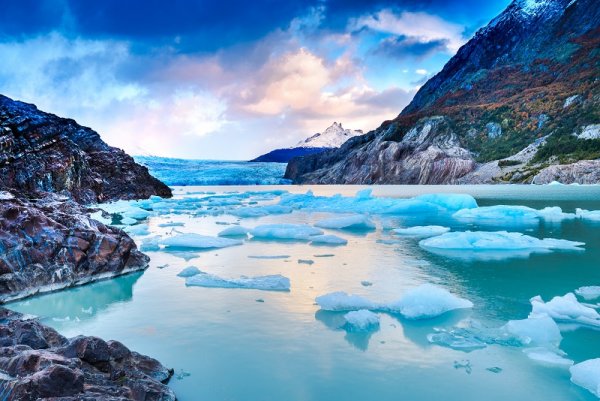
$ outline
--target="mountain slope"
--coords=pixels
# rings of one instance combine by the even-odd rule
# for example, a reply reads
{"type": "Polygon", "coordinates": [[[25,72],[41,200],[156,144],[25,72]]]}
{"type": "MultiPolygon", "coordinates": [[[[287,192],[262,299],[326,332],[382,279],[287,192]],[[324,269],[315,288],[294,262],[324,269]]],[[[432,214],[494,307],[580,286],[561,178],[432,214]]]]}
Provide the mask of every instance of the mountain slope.
{"type": "Polygon", "coordinates": [[[338,148],[342,145],[349,139],[353,137],[363,135],[361,130],[344,129],[341,123],[334,122],[331,126],[321,133],[317,133],[297,143],[295,147],[276,149],[268,153],[262,155],[250,161],[253,162],[273,162],[286,163],[294,157],[305,156],[324,152],[326,150],[338,148]]]}
{"type": "Polygon", "coordinates": [[[600,122],[600,32],[600,8],[595,0],[517,0],[466,43],[438,74],[429,80],[397,118],[383,123],[378,129],[362,137],[352,139],[339,149],[312,156],[292,159],[285,176],[299,183],[419,183],[424,184],[484,182],[531,182],[540,171],[551,165],[571,163],[586,159],[592,160],[600,157],[600,137],[594,127],[600,122]],[[516,156],[531,144],[526,157],[516,156]]]}

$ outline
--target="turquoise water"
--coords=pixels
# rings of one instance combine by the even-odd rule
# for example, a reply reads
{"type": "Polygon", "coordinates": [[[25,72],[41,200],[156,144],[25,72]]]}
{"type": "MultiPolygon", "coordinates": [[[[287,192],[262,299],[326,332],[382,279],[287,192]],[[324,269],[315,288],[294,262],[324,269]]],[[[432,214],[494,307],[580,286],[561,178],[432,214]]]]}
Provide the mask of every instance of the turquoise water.
{"type": "MultiPolygon", "coordinates": [[[[546,300],[587,285],[600,285],[600,223],[580,220],[505,225],[461,223],[445,215],[420,213],[407,216],[372,216],[378,227],[373,231],[326,231],[349,239],[347,247],[312,246],[304,242],[261,241],[249,240],[244,245],[203,252],[148,252],[152,263],[147,271],[10,304],[12,309],[41,316],[43,321],[68,336],[83,334],[120,340],[136,351],[148,354],[175,369],[176,375],[170,383],[180,400],[462,400],[596,400],[592,394],[570,382],[568,368],[547,365],[528,359],[521,347],[494,345],[467,353],[430,343],[426,337],[437,328],[450,328],[472,319],[485,327],[499,327],[511,319],[525,319],[531,309],[528,299],[539,294],[546,300]],[[489,261],[460,259],[436,255],[419,248],[417,239],[401,239],[382,228],[441,223],[455,230],[510,230],[538,237],[551,237],[586,242],[585,252],[560,252],[489,261]],[[351,333],[340,328],[341,313],[320,311],[314,300],[318,295],[341,290],[379,300],[393,300],[420,283],[433,283],[473,302],[475,308],[451,312],[432,320],[410,321],[395,315],[381,314],[380,330],[368,333],[351,333]],[[225,277],[280,274],[290,278],[291,292],[189,287],[176,274],[188,265],[225,277]],[[289,255],[284,259],[256,259],[248,256],[289,255]],[[297,259],[312,259],[314,265],[299,264],[297,259]],[[362,286],[361,281],[371,281],[372,286],[362,286]]],[[[426,192],[467,192],[476,197],[480,205],[517,204],[534,207],[561,206],[568,213],[579,207],[600,211],[600,187],[542,186],[420,187],[414,186],[373,187],[375,196],[410,197],[426,192]]],[[[214,235],[233,222],[249,227],[270,223],[313,223],[332,214],[299,210],[289,214],[240,219],[227,213],[211,215],[192,213],[155,216],[149,219],[150,232],[164,235],[172,230],[214,235]],[[184,222],[184,227],[157,227],[161,222],[184,222]]],[[[561,349],[575,362],[600,357],[600,331],[580,328],[562,331],[561,349]]],[[[340,192],[350,196],[363,187],[265,187],[301,192],[311,189],[317,194],[330,195],[340,192]]],[[[177,188],[177,198],[212,195],[185,193],[247,191],[246,187],[177,188]]],[[[266,197],[257,204],[278,202],[266,197]]]]}

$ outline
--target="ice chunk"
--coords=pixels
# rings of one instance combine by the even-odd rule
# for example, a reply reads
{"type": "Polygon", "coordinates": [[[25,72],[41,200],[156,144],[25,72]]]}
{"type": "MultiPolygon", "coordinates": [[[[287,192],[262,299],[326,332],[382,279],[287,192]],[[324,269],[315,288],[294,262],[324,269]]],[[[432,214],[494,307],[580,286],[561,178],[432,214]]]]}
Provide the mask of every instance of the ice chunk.
{"type": "Polygon", "coordinates": [[[191,233],[186,233],[184,234],[178,234],[172,237],[165,238],[160,241],[160,244],[168,248],[188,248],[201,249],[220,248],[238,245],[244,243],[240,240],[207,236],[191,233]]]}
{"type": "Polygon", "coordinates": [[[215,288],[230,288],[253,289],[271,291],[290,291],[290,282],[289,278],[279,275],[273,275],[250,277],[245,276],[235,279],[228,279],[203,272],[197,274],[186,279],[186,286],[214,287],[215,288]]]}
{"type": "Polygon", "coordinates": [[[591,359],[574,365],[570,367],[571,381],[575,384],[586,389],[596,396],[600,398],[600,357],[595,359],[591,359]]]}
{"type": "Polygon", "coordinates": [[[258,226],[251,230],[250,234],[254,237],[262,239],[272,239],[295,240],[310,240],[312,236],[324,234],[321,230],[307,225],[299,224],[270,224],[268,225],[264,225],[258,226]]]}
{"type": "Polygon", "coordinates": [[[547,207],[537,211],[540,217],[547,221],[560,221],[564,220],[573,219],[577,217],[574,213],[564,213],[560,207],[547,207]]]}
{"type": "Polygon", "coordinates": [[[125,225],[134,225],[138,223],[139,222],[135,219],[128,217],[123,217],[120,222],[120,224],[125,225]]]}
{"type": "Polygon", "coordinates": [[[576,216],[586,220],[596,221],[600,221],[600,210],[597,210],[591,211],[583,209],[577,208],[576,211],[576,216]]]}
{"type": "Polygon", "coordinates": [[[150,234],[149,230],[148,225],[144,224],[139,224],[137,225],[133,225],[125,227],[124,231],[131,235],[140,236],[145,236],[150,234]]]}
{"type": "Polygon", "coordinates": [[[137,220],[143,220],[150,216],[151,212],[148,211],[141,208],[135,207],[131,207],[131,208],[124,213],[123,212],[123,217],[129,218],[137,220]]]}
{"type": "Polygon", "coordinates": [[[277,205],[268,205],[264,206],[248,207],[243,207],[229,211],[228,213],[238,217],[245,218],[261,217],[269,215],[280,214],[287,214],[292,212],[292,208],[287,206],[277,205]]]}
{"type": "Polygon", "coordinates": [[[519,339],[520,342],[525,345],[547,345],[558,346],[562,339],[559,327],[553,319],[546,315],[542,315],[521,320],[512,320],[502,327],[505,331],[519,339]]]}
{"type": "Polygon", "coordinates": [[[546,364],[564,366],[569,366],[573,365],[573,361],[564,357],[564,353],[556,349],[554,350],[543,347],[535,347],[533,348],[527,348],[522,351],[527,355],[527,357],[535,361],[540,362],[546,364]]]}
{"type": "Polygon", "coordinates": [[[575,293],[583,298],[588,301],[593,300],[600,298],[600,286],[585,286],[580,288],[576,290],[575,289],[575,293]]]}
{"type": "Polygon", "coordinates": [[[363,309],[371,310],[377,308],[376,304],[363,297],[356,295],[351,295],[344,292],[335,292],[323,295],[316,298],[316,302],[320,307],[321,309],[331,311],[355,311],[363,309]]]}
{"type": "Polygon", "coordinates": [[[426,319],[436,317],[451,310],[467,308],[472,308],[473,305],[471,301],[455,296],[445,289],[429,284],[425,284],[410,290],[399,300],[388,305],[384,308],[392,312],[398,312],[408,319],[426,319]]]}
{"type": "Polygon", "coordinates": [[[153,251],[159,251],[160,247],[159,243],[161,238],[160,236],[155,236],[153,237],[145,238],[142,242],[140,246],[140,251],[144,252],[153,251]]]}
{"type": "Polygon", "coordinates": [[[169,222],[158,224],[158,227],[164,228],[173,227],[181,227],[185,226],[185,223],[181,222],[171,222],[173,221],[169,222]]]}
{"type": "Polygon", "coordinates": [[[415,199],[438,205],[448,210],[456,210],[477,208],[478,204],[473,196],[466,194],[425,194],[416,197],[415,199]]]}
{"type": "Polygon", "coordinates": [[[241,226],[232,226],[225,229],[218,233],[219,238],[220,237],[235,236],[246,236],[250,230],[246,228],[241,226]]]}
{"type": "Polygon", "coordinates": [[[529,317],[534,317],[546,315],[558,322],[573,323],[600,328],[600,314],[594,309],[579,303],[573,293],[568,293],[563,296],[556,296],[546,303],[539,295],[530,300],[532,307],[532,311],[529,317]]]}
{"type": "Polygon", "coordinates": [[[314,245],[346,245],[348,241],[346,239],[339,237],[335,235],[317,235],[311,237],[311,244],[314,245]]]}
{"type": "Polygon", "coordinates": [[[345,326],[348,331],[371,331],[379,329],[379,316],[371,311],[364,309],[348,312],[343,316],[346,322],[345,326]]]}
{"type": "Polygon", "coordinates": [[[177,276],[182,277],[189,277],[202,273],[197,267],[193,266],[191,266],[184,268],[182,271],[177,274],[177,276]]]}
{"type": "Polygon", "coordinates": [[[348,216],[336,217],[319,221],[315,225],[316,227],[332,229],[351,229],[368,230],[373,229],[377,226],[366,216],[364,215],[352,215],[348,216]]]}
{"type": "Polygon", "coordinates": [[[419,237],[430,237],[440,235],[450,231],[450,228],[442,226],[434,225],[427,226],[417,226],[405,228],[400,228],[392,230],[396,234],[404,236],[419,237]]]}
{"type": "Polygon", "coordinates": [[[539,212],[534,209],[525,206],[511,205],[495,205],[493,206],[480,207],[472,209],[465,209],[459,210],[453,214],[453,217],[458,220],[471,222],[490,223],[496,224],[497,223],[537,223],[540,218],[539,212]]]}

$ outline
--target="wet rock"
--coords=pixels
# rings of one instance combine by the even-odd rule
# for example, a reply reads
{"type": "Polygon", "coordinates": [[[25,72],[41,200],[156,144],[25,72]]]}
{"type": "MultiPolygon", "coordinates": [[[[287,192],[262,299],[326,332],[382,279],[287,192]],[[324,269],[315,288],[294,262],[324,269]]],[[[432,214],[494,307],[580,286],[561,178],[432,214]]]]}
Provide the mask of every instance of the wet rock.
{"type": "Polygon", "coordinates": [[[541,170],[533,179],[533,184],[548,184],[554,181],[560,182],[564,184],[571,184],[575,183],[582,184],[595,184],[600,183],[600,160],[583,160],[575,163],[562,165],[552,165],[541,170]]]}

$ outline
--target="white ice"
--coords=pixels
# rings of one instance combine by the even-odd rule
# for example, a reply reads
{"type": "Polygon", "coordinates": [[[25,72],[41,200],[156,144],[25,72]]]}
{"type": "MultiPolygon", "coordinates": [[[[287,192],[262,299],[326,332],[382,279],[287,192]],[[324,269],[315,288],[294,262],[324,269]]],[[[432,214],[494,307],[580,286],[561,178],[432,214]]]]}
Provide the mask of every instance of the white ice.
{"type": "Polygon", "coordinates": [[[147,224],[139,224],[135,225],[132,225],[125,227],[124,231],[131,235],[140,236],[145,236],[150,234],[149,228],[147,224]]]}
{"type": "Polygon", "coordinates": [[[590,359],[574,365],[570,369],[571,377],[571,381],[575,384],[586,389],[596,396],[600,398],[600,357],[595,359],[590,359]]]}
{"type": "Polygon", "coordinates": [[[586,286],[578,288],[575,292],[575,293],[583,298],[588,301],[593,300],[600,298],[600,286],[586,286]]]}
{"type": "Polygon", "coordinates": [[[373,331],[378,329],[380,324],[380,320],[378,315],[370,311],[365,309],[360,310],[348,312],[343,316],[346,322],[345,326],[348,331],[373,331]]]}
{"type": "Polygon", "coordinates": [[[490,206],[459,210],[452,215],[457,220],[487,224],[533,224],[537,223],[542,219],[552,221],[558,221],[577,217],[571,213],[564,213],[560,207],[548,207],[541,210],[534,209],[526,206],[514,205],[496,205],[490,206]]]}
{"type": "Polygon", "coordinates": [[[182,271],[177,274],[177,276],[182,277],[189,277],[202,273],[197,267],[194,266],[191,266],[184,268],[182,271]]]}
{"type": "Polygon", "coordinates": [[[577,208],[576,211],[576,215],[581,218],[585,220],[598,221],[600,221],[600,210],[597,210],[591,211],[583,209],[577,208]]]}
{"type": "Polygon", "coordinates": [[[319,296],[315,300],[316,302],[322,310],[333,311],[355,311],[363,309],[372,310],[377,309],[378,305],[375,303],[361,296],[348,294],[340,291],[319,296]]]}
{"type": "Polygon", "coordinates": [[[247,228],[240,226],[232,226],[225,229],[218,233],[219,238],[220,237],[237,236],[246,236],[250,230],[247,228]]]}
{"type": "Polygon", "coordinates": [[[256,227],[249,232],[254,237],[261,239],[271,239],[294,240],[310,240],[312,236],[324,234],[322,230],[307,225],[299,224],[270,224],[266,225],[261,225],[256,227]]]}
{"type": "Polygon", "coordinates": [[[440,235],[450,231],[450,228],[442,226],[434,225],[427,226],[417,226],[405,228],[400,228],[392,230],[396,234],[404,236],[417,237],[423,238],[426,237],[430,237],[440,235]]]}
{"type": "Polygon", "coordinates": [[[273,275],[250,277],[245,276],[235,279],[228,279],[204,272],[201,272],[186,279],[186,286],[194,286],[220,288],[230,288],[253,289],[271,291],[290,291],[290,282],[289,278],[279,275],[273,275]]]}
{"type": "Polygon", "coordinates": [[[569,366],[573,365],[573,361],[567,358],[565,358],[564,353],[559,350],[555,350],[549,349],[545,347],[535,347],[533,348],[527,348],[522,351],[527,355],[527,357],[533,360],[544,364],[564,366],[569,366]]]}
{"type": "Polygon", "coordinates": [[[511,320],[502,327],[508,333],[516,337],[524,345],[546,345],[558,347],[562,339],[559,327],[553,319],[546,315],[541,315],[526,319],[518,320],[511,320]]]}
{"type": "Polygon", "coordinates": [[[559,323],[573,323],[586,326],[600,328],[600,314],[594,309],[584,305],[577,301],[576,296],[572,293],[568,293],[563,296],[557,296],[548,302],[544,302],[541,296],[536,296],[530,300],[532,307],[531,317],[547,315],[559,323]]]}
{"type": "Polygon", "coordinates": [[[331,229],[373,229],[376,227],[374,222],[365,215],[351,215],[349,216],[344,216],[331,218],[319,221],[314,225],[317,227],[331,229]]]}
{"type": "Polygon", "coordinates": [[[176,222],[170,221],[172,222],[169,222],[158,224],[158,227],[164,228],[173,227],[181,227],[185,226],[185,223],[181,222],[176,222]]]}
{"type": "Polygon", "coordinates": [[[448,210],[456,210],[477,208],[478,205],[475,199],[471,195],[465,194],[425,194],[413,198],[415,199],[423,201],[430,203],[435,204],[448,210]]]}
{"type": "Polygon", "coordinates": [[[311,244],[316,245],[345,245],[349,242],[346,239],[339,237],[335,235],[317,235],[311,237],[311,244]]]}
{"type": "Polygon", "coordinates": [[[410,290],[397,301],[387,305],[384,309],[402,314],[406,319],[426,319],[436,317],[449,311],[457,309],[472,308],[474,304],[470,301],[459,297],[442,288],[429,284],[424,284],[410,290]]]}
{"type": "Polygon", "coordinates": [[[220,248],[238,245],[242,245],[243,241],[235,239],[223,238],[207,236],[193,233],[186,233],[184,234],[178,234],[174,236],[165,238],[160,241],[160,244],[168,248],[190,248],[201,249],[220,248]]]}

